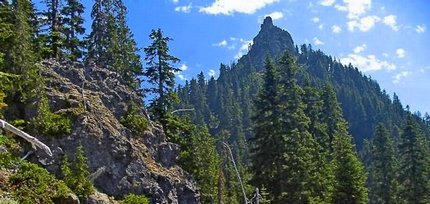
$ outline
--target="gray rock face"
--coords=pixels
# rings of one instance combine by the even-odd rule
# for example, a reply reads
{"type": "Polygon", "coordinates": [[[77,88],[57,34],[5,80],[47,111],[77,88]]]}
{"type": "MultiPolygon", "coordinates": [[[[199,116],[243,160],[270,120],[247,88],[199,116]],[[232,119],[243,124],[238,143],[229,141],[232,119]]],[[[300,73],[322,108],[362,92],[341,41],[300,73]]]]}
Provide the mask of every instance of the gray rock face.
{"type": "MultiPolygon", "coordinates": [[[[73,130],[72,134],[57,138],[42,138],[44,142],[49,145],[54,154],[53,158],[46,158],[42,152],[34,159],[45,165],[48,170],[58,175],[60,160],[63,154],[67,154],[69,158],[73,158],[78,145],[83,145],[88,161],[89,169],[96,188],[100,191],[116,198],[121,198],[129,193],[144,194],[151,199],[153,203],[175,203],[188,204],[199,203],[199,195],[194,179],[177,165],[177,160],[179,151],[177,145],[167,141],[164,132],[156,124],[149,127],[143,134],[134,134],[120,123],[120,118],[126,114],[128,106],[132,103],[142,105],[140,97],[126,86],[123,81],[118,81],[115,73],[91,65],[85,66],[79,63],[60,63],[53,61],[46,61],[42,64],[46,69],[43,74],[47,82],[47,93],[52,111],[67,111],[74,120],[73,130]]],[[[140,112],[146,116],[146,110],[142,108],[140,112]]]]}
{"type": "Polygon", "coordinates": [[[285,51],[289,51],[291,53],[295,53],[295,48],[293,40],[289,32],[273,25],[272,17],[266,17],[257,36],[253,39],[253,43],[248,53],[239,60],[239,64],[251,65],[258,70],[263,70],[264,66],[265,58],[268,56],[272,58],[273,60],[277,60],[285,51]]]}

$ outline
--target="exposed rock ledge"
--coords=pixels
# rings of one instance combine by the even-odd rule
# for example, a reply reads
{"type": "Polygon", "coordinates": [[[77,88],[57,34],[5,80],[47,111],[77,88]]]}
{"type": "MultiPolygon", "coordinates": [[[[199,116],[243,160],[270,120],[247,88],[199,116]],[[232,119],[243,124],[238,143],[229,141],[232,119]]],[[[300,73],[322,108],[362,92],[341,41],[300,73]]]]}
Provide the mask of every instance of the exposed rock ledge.
{"type": "MultiPolygon", "coordinates": [[[[177,164],[177,159],[179,151],[177,145],[166,141],[166,137],[163,131],[156,125],[141,134],[134,134],[119,122],[120,118],[126,113],[128,105],[132,102],[136,104],[142,104],[140,97],[122,82],[117,80],[116,74],[107,70],[91,65],[85,66],[80,63],[61,63],[54,61],[45,61],[41,64],[47,69],[43,73],[47,83],[46,90],[52,111],[81,110],[85,101],[86,111],[75,117],[72,134],[55,139],[41,138],[51,149],[53,153],[53,158],[48,158],[43,154],[37,154],[37,158],[32,158],[43,164],[50,171],[58,175],[61,156],[65,153],[72,158],[79,144],[83,145],[88,160],[90,172],[93,173],[95,187],[100,191],[116,198],[121,198],[129,193],[144,194],[152,199],[152,203],[173,203],[188,204],[199,203],[199,194],[195,183],[191,176],[181,169],[177,164]],[[84,86],[84,94],[81,93],[84,86]]],[[[145,109],[139,110],[145,114],[145,109]]]]}

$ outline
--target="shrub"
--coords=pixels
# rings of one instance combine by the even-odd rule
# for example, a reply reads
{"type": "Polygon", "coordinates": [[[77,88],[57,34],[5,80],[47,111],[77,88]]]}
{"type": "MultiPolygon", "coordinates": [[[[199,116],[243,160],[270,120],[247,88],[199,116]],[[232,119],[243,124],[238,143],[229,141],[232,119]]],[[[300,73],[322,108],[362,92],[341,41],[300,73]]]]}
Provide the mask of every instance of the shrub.
{"type": "Polygon", "coordinates": [[[119,203],[124,204],[148,204],[150,203],[147,197],[143,195],[141,195],[129,194],[124,197],[124,199],[119,203]]]}
{"type": "Polygon", "coordinates": [[[75,161],[73,166],[70,165],[67,155],[64,155],[61,165],[61,171],[63,175],[63,180],[72,191],[81,199],[83,199],[94,192],[94,187],[88,179],[89,173],[88,169],[87,160],[84,153],[83,146],[78,146],[75,157],[75,161]]]}
{"type": "Polygon", "coordinates": [[[35,126],[32,128],[36,130],[40,133],[46,136],[50,135],[55,136],[66,134],[70,134],[72,131],[72,122],[65,113],[59,113],[59,114],[51,112],[49,107],[47,98],[43,97],[40,102],[39,107],[38,113],[37,117],[33,118],[31,121],[32,126],[35,126]]]}
{"type": "Polygon", "coordinates": [[[53,200],[59,199],[65,197],[69,193],[71,193],[70,189],[66,186],[64,182],[60,180],[58,180],[45,169],[35,164],[27,162],[23,162],[20,167],[18,171],[9,178],[9,187],[12,191],[13,198],[17,201],[22,204],[43,203],[53,203],[53,200]]]}
{"type": "Polygon", "coordinates": [[[138,111],[138,107],[132,104],[128,112],[125,117],[122,117],[120,121],[123,125],[131,130],[135,133],[143,133],[147,128],[149,124],[147,119],[146,117],[139,114],[138,111]]]}

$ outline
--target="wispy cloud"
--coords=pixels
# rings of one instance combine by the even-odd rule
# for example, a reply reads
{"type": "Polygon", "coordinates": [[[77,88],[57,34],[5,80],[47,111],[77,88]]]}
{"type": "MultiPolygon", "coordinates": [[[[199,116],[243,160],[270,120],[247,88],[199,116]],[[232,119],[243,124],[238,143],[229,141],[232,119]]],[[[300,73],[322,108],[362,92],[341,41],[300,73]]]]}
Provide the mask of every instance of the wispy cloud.
{"type": "Polygon", "coordinates": [[[314,37],[313,40],[314,44],[318,46],[318,45],[322,45],[325,43],[323,42],[319,39],[316,37],[314,37]]]}
{"type": "Polygon", "coordinates": [[[242,43],[237,54],[235,55],[235,59],[238,59],[248,52],[249,47],[252,46],[253,42],[252,40],[246,40],[240,39],[241,44],[242,43]]]}
{"type": "Polygon", "coordinates": [[[281,12],[279,11],[275,11],[271,13],[265,15],[265,17],[269,16],[273,19],[271,20],[278,20],[283,18],[284,16],[285,15],[281,12]]]}
{"type": "Polygon", "coordinates": [[[354,48],[353,52],[357,54],[362,52],[363,51],[367,48],[367,45],[365,44],[363,44],[354,48]]]}
{"type": "Polygon", "coordinates": [[[342,28],[338,25],[333,25],[331,28],[333,33],[340,33],[342,30],[342,28]]]}
{"type": "Polygon", "coordinates": [[[223,40],[217,43],[213,44],[213,46],[220,47],[227,47],[228,43],[227,40],[223,40]]]}
{"type": "Polygon", "coordinates": [[[324,6],[332,6],[335,2],[335,0],[320,0],[320,4],[324,6]]]}
{"type": "Polygon", "coordinates": [[[180,71],[174,73],[176,77],[177,77],[181,80],[186,81],[184,80],[188,80],[186,76],[182,73],[187,70],[188,70],[188,66],[184,63],[182,64],[181,64],[180,68],[179,66],[180,71]]]}
{"type": "Polygon", "coordinates": [[[175,7],[175,11],[185,13],[190,13],[191,11],[192,5],[191,3],[186,6],[181,6],[175,7]]]}
{"type": "Polygon", "coordinates": [[[314,17],[310,20],[312,20],[312,22],[317,23],[320,21],[319,17],[314,17]]]}
{"type": "Polygon", "coordinates": [[[424,24],[420,25],[417,25],[415,29],[417,33],[424,33],[426,30],[426,28],[424,24]]]}
{"type": "Polygon", "coordinates": [[[175,4],[177,4],[179,1],[180,0],[170,0],[175,4]]]}
{"type": "Polygon", "coordinates": [[[393,77],[393,82],[394,84],[398,84],[401,80],[402,79],[407,77],[411,75],[411,72],[407,71],[403,71],[397,74],[393,77]]]}
{"type": "Polygon", "coordinates": [[[378,59],[375,55],[371,55],[363,56],[358,54],[352,53],[354,54],[350,54],[346,57],[340,59],[340,61],[344,64],[348,64],[350,63],[360,69],[361,71],[365,72],[369,72],[383,70],[395,70],[397,66],[393,64],[383,60],[378,59]]]}
{"type": "Polygon", "coordinates": [[[231,15],[235,13],[253,14],[258,10],[276,2],[279,2],[279,0],[215,0],[211,5],[206,7],[202,7],[199,11],[204,13],[216,15],[218,14],[227,15],[231,15]]]}
{"type": "Polygon", "coordinates": [[[361,31],[363,32],[367,32],[368,31],[375,26],[375,24],[381,20],[378,16],[372,15],[371,16],[367,16],[356,20],[352,20],[347,22],[348,28],[349,31],[352,32],[357,28],[361,31]]]}
{"type": "Polygon", "coordinates": [[[347,13],[347,18],[352,19],[357,19],[371,9],[372,1],[373,0],[343,0],[343,4],[336,4],[335,7],[337,9],[340,11],[343,11],[347,13]]]}
{"type": "Polygon", "coordinates": [[[399,48],[397,49],[396,50],[396,54],[398,58],[404,58],[406,54],[406,51],[404,49],[400,48],[399,48]]]}
{"type": "Polygon", "coordinates": [[[389,16],[385,16],[382,21],[384,24],[392,28],[393,31],[398,31],[399,29],[399,27],[398,27],[396,18],[398,18],[394,15],[387,15],[389,16]]]}
{"type": "Polygon", "coordinates": [[[215,77],[216,73],[214,69],[210,69],[208,72],[208,75],[211,77],[215,77]]]}

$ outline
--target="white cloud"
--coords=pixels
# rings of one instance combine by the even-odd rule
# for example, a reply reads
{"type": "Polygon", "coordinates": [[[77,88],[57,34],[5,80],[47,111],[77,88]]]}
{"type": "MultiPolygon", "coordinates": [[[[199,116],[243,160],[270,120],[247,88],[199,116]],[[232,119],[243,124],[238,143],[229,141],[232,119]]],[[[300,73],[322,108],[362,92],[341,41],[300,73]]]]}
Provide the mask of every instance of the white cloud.
{"type": "Polygon", "coordinates": [[[400,81],[400,80],[409,76],[410,76],[411,72],[407,71],[403,71],[397,74],[393,77],[393,82],[394,84],[398,84],[400,81]]]}
{"type": "Polygon", "coordinates": [[[223,41],[213,44],[213,46],[220,47],[226,47],[228,44],[226,40],[221,40],[223,41]]]}
{"type": "Polygon", "coordinates": [[[180,68],[179,66],[180,71],[174,73],[176,77],[177,77],[181,80],[185,80],[183,81],[187,80],[187,79],[183,73],[182,72],[187,70],[188,68],[188,66],[184,63],[182,64],[181,64],[180,68]]]}
{"type": "Polygon", "coordinates": [[[406,51],[404,49],[400,48],[399,48],[397,49],[396,50],[396,54],[398,58],[404,58],[406,54],[406,51]]]}
{"type": "Polygon", "coordinates": [[[361,71],[366,72],[376,71],[385,69],[388,70],[395,70],[396,68],[397,67],[393,64],[383,60],[378,59],[373,55],[364,56],[356,54],[349,54],[349,55],[345,57],[340,59],[341,63],[345,64],[345,65],[350,63],[360,69],[361,71]]]}
{"type": "Polygon", "coordinates": [[[216,73],[214,69],[210,69],[208,72],[208,75],[211,77],[215,77],[216,73]]]}
{"type": "Polygon", "coordinates": [[[192,5],[191,3],[186,6],[179,6],[175,8],[175,11],[180,12],[186,13],[190,13],[191,11],[192,5]]]}
{"type": "Polygon", "coordinates": [[[313,21],[311,22],[317,23],[321,20],[317,17],[313,17],[311,20],[313,21]]]}
{"type": "Polygon", "coordinates": [[[341,27],[337,25],[333,25],[331,28],[333,33],[340,33],[342,31],[341,27]]]}
{"type": "Polygon", "coordinates": [[[256,12],[258,10],[268,5],[272,4],[276,2],[279,2],[279,0],[215,0],[210,6],[206,7],[202,7],[199,11],[204,13],[211,14],[215,14],[231,15],[236,12],[239,13],[252,14],[256,12]]]}
{"type": "Polygon", "coordinates": [[[248,52],[249,47],[252,46],[253,42],[252,40],[246,40],[240,39],[241,44],[242,43],[241,47],[240,47],[238,52],[235,56],[235,59],[238,59],[248,52]]]}
{"type": "Polygon", "coordinates": [[[323,30],[324,26],[324,24],[320,24],[318,27],[319,30],[323,30]]]}
{"type": "Polygon", "coordinates": [[[313,38],[314,44],[318,46],[318,45],[322,45],[325,43],[323,42],[319,39],[316,37],[313,38]]]}
{"type": "Polygon", "coordinates": [[[273,19],[271,20],[277,20],[283,18],[284,14],[282,12],[276,11],[269,14],[266,14],[265,17],[269,16],[273,19]]]}
{"type": "Polygon", "coordinates": [[[387,57],[388,59],[389,55],[388,53],[382,53],[382,57],[383,55],[386,59],[387,57]]]}
{"type": "Polygon", "coordinates": [[[348,28],[348,30],[352,32],[357,28],[361,31],[363,32],[367,32],[368,31],[375,26],[375,24],[381,20],[378,16],[373,15],[371,16],[367,16],[360,19],[354,20],[347,22],[348,28]]]}
{"type": "Polygon", "coordinates": [[[321,5],[326,6],[332,6],[335,2],[335,0],[321,0],[320,3],[321,5]]]}
{"type": "Polygon", "coordinates": [[[362,45],[355,47],[353,51],[355,54],[361,53],[363,51],[367,48],[367,45],[366,44],[362,44],[362,45]]]}
{"type": "Polygon", "coordinates": [[[382,21],[384,24],[392,28],[392,30],[397,31],[400,29],[398,28],[396,18],[398,18],[394,15],[387,15],[389,16],[385,16],[382,21]]]}
{"type": "Polygon", "coordinates": [[[347,17],[350,19],[356,19],[363,15],[369,10],[371,9],[372,0],[343,0],[343,4],[341,5],[335,5],[335,8],[339,10],[339,11],[343,11],[347,12],[347,17]]]}
{"type": "Polygon", "coordinates": [[[185,64],[183,64],[178,68],[182,71],[186,71],[188,68],[189,67],[185,64]]]}
{"type": "Polygon", "coordinates": [[[178,0],[172,0],[173,3],[176,4],[180,1],[178,0]]]}
{"type": "Polygon", "coordinates": [[[415,30],[416,30],[417,33],[424,33],[426,30],[426,28],[424,24],[420,25],[417,25],[415,30]]]}

